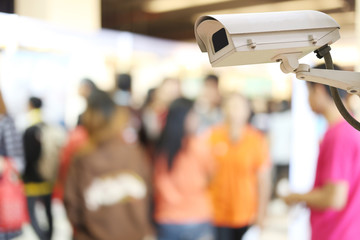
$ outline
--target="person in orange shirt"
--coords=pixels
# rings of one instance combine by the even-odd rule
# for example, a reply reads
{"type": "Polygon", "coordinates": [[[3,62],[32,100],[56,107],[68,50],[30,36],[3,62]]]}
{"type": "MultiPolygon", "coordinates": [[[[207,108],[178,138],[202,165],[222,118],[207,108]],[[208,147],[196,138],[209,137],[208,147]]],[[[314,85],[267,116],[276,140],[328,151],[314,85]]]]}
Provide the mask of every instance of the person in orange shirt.
{"type": "Polygon", "coordinates": [[[198,239],[210,240],[214,240],[213,228],[211,223],[212,219],[212,207],[209,189],[209,184],[213,169],[213,163],[210,149],[205,138],[194,136],[197,129],[197,122],[196,115],[192,108],[193,103],[189,100],[181,98],[174,101],[170,106],[165,127],[160,138],[154,169],[154,197],[155,207],[154,216],[155,220],[158,225],[158,240],[200,240],[198,239]]]}
{"type": "Polygon", "coordinates": [[[214,224],[216,227],[216,239],[223,240],[239,240],[245,234],[249,227],[255,224],[262,227],[264,223],[264,218],[268,200],[270,196],[271,183],[269,154],[266,140],[262,133],[249,125],[248,121],[250,114],[250,107],[248,101],[242,96],[238,94],[232,94],[225,100],[223,108],[225,119],[224,123],[211,129],[210,143],[215,157],[216,165],[216,169],[214,177],[212,181],[212,195],[214,207],[214,224]]]}

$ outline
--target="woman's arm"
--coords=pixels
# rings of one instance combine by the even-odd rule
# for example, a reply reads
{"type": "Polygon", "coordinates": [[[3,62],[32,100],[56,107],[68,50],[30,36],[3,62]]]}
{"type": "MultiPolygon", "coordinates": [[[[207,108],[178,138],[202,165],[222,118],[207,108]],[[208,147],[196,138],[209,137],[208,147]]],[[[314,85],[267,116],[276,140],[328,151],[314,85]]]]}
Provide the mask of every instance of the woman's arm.
{"type": "Polygon", "coordinates": [[[324,185],[324,186],[317,188],[310,192],[305,194],[298,194],[294,193],[287,196],[282,199],[289,205],[301,202],[304,202],[308,206],[315,209],[322,210],[328,209],[330,208],[335,210],[339,210],[343,209],[346,205],[348,197],[348,193],[349,189],[348,183],[345,181],[340,181],[335,183],[329,182],[324,185]]]}

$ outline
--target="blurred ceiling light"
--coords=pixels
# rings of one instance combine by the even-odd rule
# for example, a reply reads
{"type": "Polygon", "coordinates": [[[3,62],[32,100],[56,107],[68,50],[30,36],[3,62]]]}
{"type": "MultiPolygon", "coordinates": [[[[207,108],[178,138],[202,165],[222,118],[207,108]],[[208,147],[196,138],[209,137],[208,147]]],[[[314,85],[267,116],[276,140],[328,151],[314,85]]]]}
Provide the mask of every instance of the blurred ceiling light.
{"type": "Polygon", "coordinates": [[[159,13],[172,11],[184,9],[194,7],[218,3],[232,1],[230,0],[183,0],[179,1],[165,0],[151,0],[153,1],[148,1],[144,6],[144,10],[147,12],[155,13],[159,13]]]}
{"type": "Polygon", "coordinates": [[[230,9],[211,12],[202,13],[196,16],[196,18],[203,15],[221,14],[240,13],[245,13],[268,12],[283,11],[306,10],[323,10],[343,8],[345,6],[345,2],[342,0],[315,0],[317,1],[311,0],[295,0],[291,1],[286,1],[274,3],[253,5],[255,6],[234,8],[230,9]]]}

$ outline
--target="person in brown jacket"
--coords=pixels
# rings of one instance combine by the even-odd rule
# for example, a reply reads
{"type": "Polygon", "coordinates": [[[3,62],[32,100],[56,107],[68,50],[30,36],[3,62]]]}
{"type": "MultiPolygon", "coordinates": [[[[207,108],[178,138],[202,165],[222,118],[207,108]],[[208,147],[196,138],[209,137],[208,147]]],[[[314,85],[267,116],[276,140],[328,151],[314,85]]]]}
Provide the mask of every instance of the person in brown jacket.
{"type": "Polygon", "coordinates": [[[125,110],[118,107],[105,92],[101,91],[90,96],[88,107],[83,116],[83,124],[89,135],[89,139],[86,145],[77,155],[71,165],[65,186],[64,202],[69,219],[75,230],[74,236],[76,240],[140,240],[152,238],[152,228],[150,222],[150,208],[149,203],[150,189],[149,185],[150,179],[150,170],[142,150],[136,142],[136,138],[127,129],[129,115],[125,110]]]}

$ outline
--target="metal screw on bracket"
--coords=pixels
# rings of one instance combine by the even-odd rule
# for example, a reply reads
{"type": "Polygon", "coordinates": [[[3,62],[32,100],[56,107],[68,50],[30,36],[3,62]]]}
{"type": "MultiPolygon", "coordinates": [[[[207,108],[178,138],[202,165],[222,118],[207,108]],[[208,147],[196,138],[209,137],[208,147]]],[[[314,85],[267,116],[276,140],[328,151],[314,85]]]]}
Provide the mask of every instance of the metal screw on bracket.
{"type": "Polygon", "coordinates": [[[350,89],[349,88],[348,93],[354,94],[357,94],[359,91],[356,89],[350,89]]]}
{"type": "Polygon", "coordinates": [[[311,43],[315,45],[317,42],[317,41],[314,37],[313,35],[309,35],[309,41],[313,42],[311,43]]]}
{"type": "Polygon", "coordinates": [[[247,42],[250,48],[255,49],[256,47],[256,43],[253,42],[252,39],[248,39],[247,42]]]}

